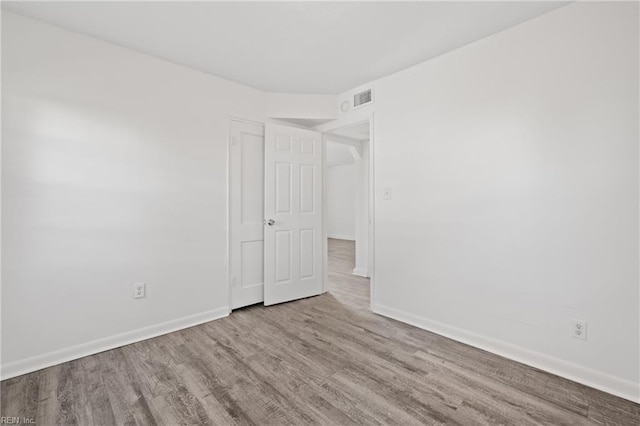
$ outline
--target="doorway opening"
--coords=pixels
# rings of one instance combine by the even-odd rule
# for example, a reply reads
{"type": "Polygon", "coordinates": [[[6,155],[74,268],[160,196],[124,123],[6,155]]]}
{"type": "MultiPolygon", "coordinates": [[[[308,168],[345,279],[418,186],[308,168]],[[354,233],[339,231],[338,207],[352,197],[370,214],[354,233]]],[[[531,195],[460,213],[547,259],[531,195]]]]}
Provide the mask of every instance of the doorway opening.
{"type": "Polygon", "coordinates": [[[371,119],[346,125],[324,132],[325,166],[325,191],[324,195],[327,265],[327,290],[344,300],[350,300],[357,304],[369,307],[372,299],[372,287],[370,279],[372,275],[372,182],[371,119]]]}
{"type": "Polygon", "coordinates": [[[340,126],[324,133],[318,131],[272,123],[262,124],[232,119],[229,138],[229,211],[228,224],[229,264],[229,310],[261,303],[271,305],[322,294],[328,291],[355,302],[358,308],[371,308],[373,292],[373,180],[372,119],[340,126]]]}
{"type": "Polygon", "coordinates": [[[231,119],[229,140],[229,267],[229,304],[230,310],[261,303],[267,306],[323,294],[324,289],[323,246],[323,165],[322,134],[318,131],[272,123],[260,124],[231,119]]]}

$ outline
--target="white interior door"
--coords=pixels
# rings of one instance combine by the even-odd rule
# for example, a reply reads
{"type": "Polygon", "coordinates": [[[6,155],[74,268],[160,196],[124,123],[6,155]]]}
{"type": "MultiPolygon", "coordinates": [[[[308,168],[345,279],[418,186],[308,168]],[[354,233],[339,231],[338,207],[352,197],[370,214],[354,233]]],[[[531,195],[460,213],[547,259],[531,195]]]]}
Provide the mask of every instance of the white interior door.
{"type": "Polygon", "coordinates": [[[320,294],[323,290],[322,197],[322,154],[321,133],[313,131],[267,123],[265,131],[265,168],[264,297],[265,306],[320,294]]]}
{"type": "Polygon", "coordinates": [[[231,309],[262,302],[264,298],[263,272],[264,240],[264,126],[232,120],[230,132],[230,251],[231,309]]]}

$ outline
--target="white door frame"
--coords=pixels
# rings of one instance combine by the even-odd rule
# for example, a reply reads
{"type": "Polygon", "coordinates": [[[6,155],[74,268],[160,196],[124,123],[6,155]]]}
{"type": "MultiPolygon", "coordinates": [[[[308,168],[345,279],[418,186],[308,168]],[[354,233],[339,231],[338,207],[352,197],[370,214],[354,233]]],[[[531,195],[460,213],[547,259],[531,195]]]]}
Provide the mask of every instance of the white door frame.
{"type": "MultiPolygon", "coordinates": [[[[369,147],[369,233],[368,243],[369,247],[368,254],[368,265],[370,280],[370,308],[372,308],[375,298],[375,199],[374,160],[375,156],[374,131],[374,113],[367,117],[338,123],[329,129],[325,129],[322,133],[330,133],[332,131],[340,128],[359,124],[368,121],[370,130],[369,147]]],[[[226,226],[227,248],[226,267],[228,290],[228,305],[230,314],[232,305],[230,255],[231,251],[230,228],[231,223],[230,216],[231,201],[230,180],[230,165],[231,121],[248,123],[265,127],[265,123],[258,122],[237,117],[229,116],[229,123],[227,141],[227,209],[226,226]]],[[[323,292],[328,291],[328,245],[327,240],[328,236],[327,219],[326,166],[326,138],[323,134],[322,140],[323,204],[323,276],[323,292]]]]}
{"type": "Polygon", "coordinates": [[[323,226],[324,257],[323,264],[324,269],[323,292],[328,291],[328,254],[327,197],[326,184],[327,180],[326,153],[326,147],[327,137],[323,134],[328,133],[341,128],[353,126],[367,122],[369,123],[369,177],[368,181],[369,185],[369,204],[368,208],[369,212],[368,241],[368,269],[370,281],[370,310],[373,306],[375,297],[375,258],[374,254],[375,238],[375,205],[374,156],[374,112],[366,117],[355,120],[337,123],[332,127],[328,129],[323,129],[322,147],[323,153],[323,226]]]}

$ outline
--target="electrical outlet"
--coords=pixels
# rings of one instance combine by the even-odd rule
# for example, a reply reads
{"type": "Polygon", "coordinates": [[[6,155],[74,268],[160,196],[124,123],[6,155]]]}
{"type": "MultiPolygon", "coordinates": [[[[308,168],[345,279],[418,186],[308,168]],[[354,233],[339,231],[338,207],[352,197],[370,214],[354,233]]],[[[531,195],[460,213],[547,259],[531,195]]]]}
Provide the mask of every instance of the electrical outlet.
{"type": "Polygon", "coordinates": [[[134,298],[144,298],[145,296],[145,283],[135,283],[134,286],[134,298]]]}
{"type": "Polygon", "coordinates": [[[587,339],[587,322],[585,321],[573,319],[571,320],[572,328],[572,336],[578,339],[585,340],[587,339]]]}

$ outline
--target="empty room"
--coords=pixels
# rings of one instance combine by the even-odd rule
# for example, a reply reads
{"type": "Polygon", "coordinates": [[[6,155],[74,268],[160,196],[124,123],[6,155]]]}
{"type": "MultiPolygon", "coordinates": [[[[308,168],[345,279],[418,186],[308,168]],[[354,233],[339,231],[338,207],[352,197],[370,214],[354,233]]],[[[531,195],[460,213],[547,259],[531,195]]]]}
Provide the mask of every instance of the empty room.
{"type": "Polygon", "coordinates": [[[1,1],[1,179],[0,424],[48,425],[640,425],[640,2],[592,1],[348,1],[226,2],[204,1],[1,1]]]}

